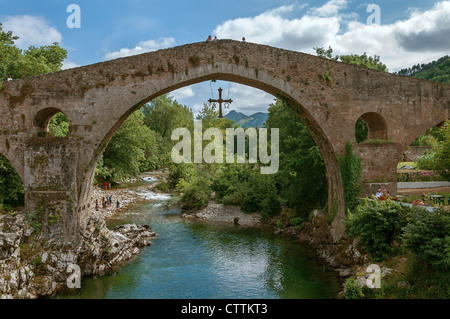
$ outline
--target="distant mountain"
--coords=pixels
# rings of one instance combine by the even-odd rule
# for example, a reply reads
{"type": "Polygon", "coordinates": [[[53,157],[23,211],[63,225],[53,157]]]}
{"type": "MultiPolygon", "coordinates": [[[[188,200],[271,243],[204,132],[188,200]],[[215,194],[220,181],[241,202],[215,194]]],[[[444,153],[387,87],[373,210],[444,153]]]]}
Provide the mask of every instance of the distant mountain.
{"type": "Polygon", "coordinates": [[[397,74],[414,77],[427,80],[450,84],[450,56],[444,56],[436,61],[426,64],[418,64],[412,67],[405,69],[400,70],[397,74]]]}
{"type": "Polygon", "coordinates": [[[235,121],[235,123],[239,125],[243,128],[254,127],[259,127],[259,128],[263,127],[266,121],[269,113],[259,112],[252,115],[246,115],[242,113],[233,110],[224,116],[224,117],[231,120],[235,121]]]}

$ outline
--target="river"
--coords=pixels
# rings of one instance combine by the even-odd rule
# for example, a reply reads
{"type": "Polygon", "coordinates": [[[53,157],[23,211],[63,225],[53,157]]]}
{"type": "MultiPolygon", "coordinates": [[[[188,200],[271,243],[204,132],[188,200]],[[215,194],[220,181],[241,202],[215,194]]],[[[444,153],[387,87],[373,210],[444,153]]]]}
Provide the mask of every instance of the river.
{"type": "Polygon", "coordinates": [[[145,177],[145,181],[126,186],[144,196],[147,201],[132,208],[107,222],[109,228],[125,223],[149,224],[157,234],[152,246],[145,247],[139,255],[109,276],[83,278],[81,288],[68,293],[60,294],[55,298],[110,299],[210,299],[214,298],[251,299],[285,299],[318,298],[322,299],[335,298],[342,287],[342,282],[337,273],[315,257],[311,249],[306,245],[295,242],[292,238],[276,236],[271,230],[182,219],[176,200],[170,195],[154,193],[139,186],[156,181],[151,175],[145,177]]]}

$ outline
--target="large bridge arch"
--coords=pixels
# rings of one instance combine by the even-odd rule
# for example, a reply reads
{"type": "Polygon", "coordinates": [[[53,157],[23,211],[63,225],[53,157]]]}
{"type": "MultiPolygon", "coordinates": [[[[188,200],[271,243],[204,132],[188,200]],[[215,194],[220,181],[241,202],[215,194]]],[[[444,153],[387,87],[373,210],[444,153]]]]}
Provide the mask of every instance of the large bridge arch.
{"type": "MultiPolygon", "coordinates": [[[[277,77],[269,76],[265,71],[259,71],[256,78],[248,75],[248,68],[230,63],[216,63],[213,67],[201,68],[195,68],[188,72],[192,75],[187,78],[185,71],[174,73],[171,82],[163,78],[162,82],[142,79],[139,89],[135,83],[129,85],[129,89],[133,91],[127,100],[119,103],[121,111],[116,113],[112,122],[104,126],[103,134],[105,134],[94,151],[90,162],[85,170],[86,176],[80,194],[80,198],[85,197],[89,198],[90,190],[94,176],[96,166],[101,155],[116,132],[127,118],[146,103],[162,95],[183,87],[210,80],[222,80],[247,85],[264,91],[276,97],[285,99],[304,122],[312,135],[322,154],[327,171],[328,185],[329,213],[335,217],[332,234],[337,237],[342,236],[343,226],[341,220],[345,219],[343,188],[338,161],[331,143],[322,127],[327,128],[328,124],[320,119],[316,120],[309,110],[314,109],[314,104],[300,90],[296,90],[286,81],[277,77]],[[148,90],[153,87],[157,90],[148,90]]],[[[108,92],[115,96],[114,89],[110,88],[108,92]]]]}

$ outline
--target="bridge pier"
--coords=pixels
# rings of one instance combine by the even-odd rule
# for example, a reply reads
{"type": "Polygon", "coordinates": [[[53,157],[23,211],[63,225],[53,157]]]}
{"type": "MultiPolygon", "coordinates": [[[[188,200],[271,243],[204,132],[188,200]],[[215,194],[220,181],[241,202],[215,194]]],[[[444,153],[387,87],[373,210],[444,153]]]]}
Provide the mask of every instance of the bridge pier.
{"type": "Polygon", "coordinates": [[[376,194],[377,190],[385,186],[391,195],[397,195],[397,175],[398,153],[398,147],[396,143],[372,144],[361,143],[354,146],[354,152],[361,160],[362,172],[361,176],[362,188],[361,197],[369,197],[376,194]]]}
{"type": "Polygon", "coordinates": [[[78,235],[79,225],[78,216],[77,179],[78,149],[75,141],[68,138],[31,138],[25,143],[24,166],[25,208],[32,226],[35,230],[40,232],[40,236],[54,241],[76,243],[78,235]]]}

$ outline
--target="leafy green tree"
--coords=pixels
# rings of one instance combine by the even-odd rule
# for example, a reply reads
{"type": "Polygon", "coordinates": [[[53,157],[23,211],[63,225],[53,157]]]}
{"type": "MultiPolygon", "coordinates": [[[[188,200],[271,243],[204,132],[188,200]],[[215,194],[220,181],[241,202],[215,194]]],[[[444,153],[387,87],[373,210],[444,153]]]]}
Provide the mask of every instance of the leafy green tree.
{"type": "Polygon", "coordinates": [[[295,209],[297,213],[303,215],[309,212],[313,208],[323,206],[327,198],[327,186],[326,171],[322,156],[311,135],[307,128],[302,122],[294,111],[283,101],[277,100],[275,104],[270,105],[268,118],[266,123],[267,129],[279,128],[280,138],[280,166],[279,171],[275,175],[280,194],[283,201],[283,205],[295,209]]]}
{"type": "Polygon", "coordinates": [[[141,165],[146,159],[146,153],[158,152],[155,148],[156,142],[156,134],[144,124],[144,116],[142,112],[138,110],[131,115],[121,126],[111,140],[103,154],[101,165],[97,170],[97,174],[104,173],[103,178],[107,178],[113,181],[122,181],[139,175],[141,165]]]}
{"type": "Polygon", "coordinates": [[[69,121],[67,117],[64,113],[61,112],[53,116],[49,123],[49,128],[48,126],[49,134],[50,136],[59,137],[65,137],[68,135],[69,127],[69,121]]]}
{"type": "Polygon", "coordinates": [[[162,95],[142,107],[142,111],[145,117],[144,123],[152,130],[160,134],[164,141],[170,141],[173,130],[177,128],[186,128],[192,131],[193,129],[193,114],[191,109],[186,106],[183,106],[167,95],[162,95]]]}
{"type": "Polygon", "coordinates": [[[410,207],[402,206],[395,202],[390,200],[384,201],[366,199],[362,205],[358,206],[354,212],[350,212],[346,221],[346,227],[348,235],[352,237],[359,237],[361,242],[376,261],[380,261],[388,255],[396,252],[397,249],[393,242],[400,243],[403,229],[407,223],[407,218],[411,211],[410,207]]]}
{"type": "Polygon", "coordinates": [[[414,77],[422,79],[429,80],[437,82],[450,84],[450,56],[444,56],[444,57],[426,64],[417,64],[412,67],[400,70],[397,74],[401,75],[414,77]]]}
{"type": "Polygon", "coordinates": [[[344,196],[346,207],[346,211],[350,210],[351,211],[358,205],[358,201],[357,196],[361,193],[362,187],[360,182],[361,176],[361,161],[353,152],[352,146],[351,142],[347,141],[345,148],[345,156],[338,155],[339,164],[344,188],[344,196]]]}
{"type": "Polygon", "coordinates": [[[19,205],[23,205],[24,188],[21,180],[19,176],[9,162],[5,157],[0,155],[0,211],[2,207],[7,208],[13,207],[19,205]]]}
{"type": "Polygon", "coordinates": [[[14,79],[54,72],[60,70],[63,62],[67,56],[67,51],[60,47],[58,43],[55,43],[51,45],[39,47],[31,46],[26,50],[20,50],[13,42],[19,38],[13,35],[11,31],[4,31],[0,22],[0,81],[5,81],[9,75],[14,79]]]}
{"type": "Polygon", "coordinates": [[[407,225],[405,227],[403,239],[407,247],[419,258],[429,264],[439,269],[448,270],[450,267],[450,212],[443,210],[432,212],[422,209],[418,209],[410,214],[407,225]]]}
{"type": "Polygon", "coordinates": [[[333,49],[330,47],[326,50],[322,47],[318,48],[314,48],[318,56],[325,58],[343,62],[349,64],[357,65],[363,67],[375,70],[386,72],[388,71],[386,65],[380,61],[380,57],[375,55],[374,57],[369,56],[365,53],[362,55],[351,54],[349,55],[336,55],[333,59],[333,49]]]}
{"type": "Polygon", "coordinates": [[[439,172],[442,177],[450,182],[450,120],[447,120],[441,128],[440,130],[444,138],[441,144],[437,145],[434,149],[435,150],[434,163],[434,169],[439,172]]]}

